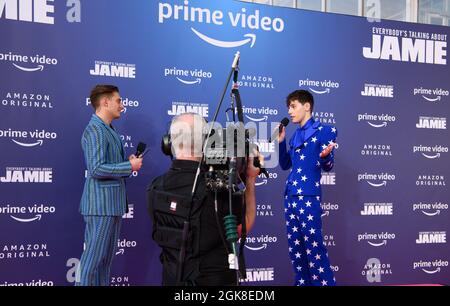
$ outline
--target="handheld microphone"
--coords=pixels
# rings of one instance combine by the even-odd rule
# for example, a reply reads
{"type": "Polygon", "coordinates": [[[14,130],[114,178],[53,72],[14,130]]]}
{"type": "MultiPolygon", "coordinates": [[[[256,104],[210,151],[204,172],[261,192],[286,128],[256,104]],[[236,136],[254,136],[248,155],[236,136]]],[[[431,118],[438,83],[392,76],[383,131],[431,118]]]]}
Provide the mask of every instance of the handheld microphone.
{"type": "MultiPolygon", "coordinates": [[[[289,123],[289,119],[286,117],[282,119],[278,129],[278,134],[280,134],[282,130],[282,128],[287,126],[289,123]]],[[[276,138],[277,136],[277,132],[276,132],[269,138],[269,142],[272,142],[272,138],[276,138]]]]}
{"type": "Polygon", "coordinates": [[[142,142],[139,142],[135,155],[136,157],[140,157],[144,152],[146,148],[146,144],[142,142]]]}

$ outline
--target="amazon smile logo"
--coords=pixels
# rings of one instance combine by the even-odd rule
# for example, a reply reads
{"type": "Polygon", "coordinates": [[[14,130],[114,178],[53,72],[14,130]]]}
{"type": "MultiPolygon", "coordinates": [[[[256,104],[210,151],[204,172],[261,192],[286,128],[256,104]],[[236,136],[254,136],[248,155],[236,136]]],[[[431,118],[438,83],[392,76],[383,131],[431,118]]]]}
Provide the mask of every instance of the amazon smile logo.
{"type": "Polygon", "coordinates": [[[257,247],[253,247],[246,245],[244,246],[248,249],[254,251],[258,251],[264,249],[268,248],[267,247],[267,243],[263,243],[262,245],[257,247]]]}
{"type": "Polygon", "coordinates": [[[202,69],[195,69],[191,70],[174,67],[170,68],[164,68],[164,77],[174,77],[178,81],[183,84],[188,85],[200,85],[202,82],[202,80],[209,80],[213,78],[212,72],[206,71],[202,69]]]}
{"type": "MultiPolygon", "coordinates": [[[[194,7],[190,5],[189,1],[186,0],[179,4],[158,2],[158,22],[161,24],[171,22],[187,22],[197,24],[203,24],[219,26],[227,25],[232,27],[250,31],[255,31],[262,30],[268,32],[273,31],[278,33],[283,31],[285,27],[285,23],[282,18],[277,17],[273,18],[268,16],[262,16],[260,10],[248,11],[244,6],[237,12],[217,10],[213,10],[209,8],[194,7]]],[[[247,45],[251,48],[255,46],[257,38],[256,34],[252,33],[246,33],[241,36],[228,39],[219,39],[206,34],[197,27],[191,26],[189,28],[193,34],[203,41],[213,46],[223,48],[235,48],[247,45]]]]}
{"type": "Polygon", "coordinates": [[[42,204],[37,204],[30,206],[16,206],[7,204],[9,205],[4,206],[0,206],[0,215],[9,215],[9,217],[18,222],[24,223],[28,223],[36,221],[40,221],[44,215],[49,214],[54,214],[56,210],[55,206],[50,206],[42,204]]]}
{"type": "MultiPolygon", "coordinates": [[[[251,107],[243,106],[242,110],[245,117],[251,121],[256,122],[267,122],[269,118],[269,116],[277,116],[279,111],[275,108],[265,107],[251,107]]],[[[237,108],[235,113],[237,114],[237,108]]]]}
{"type": "Polygon", "coordinates": [[[439,202],[429,203],[424,203],[420,202],[418,203],[413,203],[412,208],[413,206],[413,211],[421,212],[421,213],[426,216],[431,217],[442,215],[446,215],[445,214],[448,210],[449,205],[446,203],[439,202]]]}
{"type": "Polygon", "coordinates": [[[245,115],[246,118],[252,121],[257,122],[267,121],[269,116],[265,115],[261,117],[253,117],[249,115],[245,115]]]}
{"type": "Polygon", "coordinates": [[[124,255],[126,250],[129,249],[136,248],[137,246],[137,242],[132,240],[128,240],[125,238],[121,240],[118,240],[117,243],[117,247],[115,255],[124,255]]]}
{"type": "Polygon", "coordinates": [[[370,127],[377,128],[384,128],[391,124],[391,125],[395,123],[397,118],[393,115],[387,114],[380,114],[382,115],[365,113],[363,114],[359,114],[357,115],[358,119],[357,118],[358,122],[362,122],[367,123],[370,127]]]}
{"type": "Polygon", "coordinates": [[[387,173],[373,174],[367,173],[363,173],[365,174],[358,174],[358,182],[367,182],[370,186],[378,188],[379,187],[387,186],[388,183],[391,182],[395,181],[396,178],[395,175],[387,173]]]}
{"type": "Polygon", "coordinates": [[[184,84],[191,85],[196,84],[200,84],[201,82],[201,80],[202,79],[198,78],[192,81],[188,81],[181,79],[178,77],[176,77],[177,80],[184,84]]]}
{"type": "Polygon", "coordinates": [[[255,186],[260,186],[265,185],[269,182],[268,181],[267,179],[263,179],[262,181],[255,183],[255,186]]]}
{"type": "Polygon", "coordinates": [[[0,130],[0,138],[4,138],[9,139],[14,143],[20,146],[29,148],[42,146],[46,140],[55,140],[58,136],[56,132],[51,132],[44,130],[25,131],[19,130],[7,129],[9,130],[0,130]]]}
{"type": "Polygon", "coordinates": [[[417,88],[413,88],[413,95],[415,96],[419,96],[425,100],[429,102],[439,102],[450,95],[449,91],[441,88],[430,89],[421,87],[417,88]]]}
{"type": "Polygon", "coordinates": [[[271,181],[276,180],[278,175],[276,172],[268,171],[271,169],[266,169],[268,172],[268,177],[265,177],[264,174],[259,174],[255,183],[255,186],[260,186],[269,185],[271,181]]]}
{"type": "Polygon", "coordinates": [[[422,271],[428,274],[433,274],[437,273],[441,271],[441,268],[439,267],[433,270],[429,270],[429,269],[422,268],[422,271]]]}
{"type": "Polygon", "coordinates": [[[337,204],[332,203],[328,202],[321,203],[320,205],[323,212],[321,215],[321,217],[329,216],[331,211],[338,211],[339,209],[339,205],[337,204]]]}
{"type": "Polygon", "coordinates": [[[386,246],[389,240],[394,240],[396,237],[395,233],[382,232],[380,233],[367,233],[367,232],[363,234],[358,234],[357,238],[358,242],[366,242],[370,245],[375,247],[386,246]]]}
{"type": "Polygon", "coordinates": [[[311,80],[308,78],[305,79],[301,79],[298,83],[299,87],[307,88],[308,89],[312,92],[319,95],[326,94],[330,94],[332,90],[337,89],[340,87],[340,83],[332,80],[321,80],[323,81],[315,80],[311,80]]]}
{"type": "Polygon", "coordinates": [[[9,52],[7,53],[0,53],[0,61],[9,62],[17,69],[26,72],[42,72],[46,66],[55,66],[58,64],[58,60],[56,58],[52,58],[45,55],[39,55],[39,54],[32,56],[16,54],[9,52]]]}
{"type": "Polygon", "coordinates": [[[245,247],[250,250],[253,251],[260,251],[268,248],[270,244],[272,244],[277,243],[277,239],[279,239],[275,236],[263,235],[256,237],[247,237],[245,247]]]}
{"type": "Polygon", "coordinates": [[[449,148],[441,145],[429,146],[418,145],[413,147],[413,153],[420,153],[420,155],[428,159],[438,159],[443,155],[449,152],[449,148]]]}
{"type": "Polygon", "coordinates": [[[255,44],[256,40],[256,35],[254,34],[249,33],[244,35],[245,39],[234,41],[230,41],[218,40],[207,36],[201,33],[192,27],[191,29],[199,38],[208,43],[214,46],[224,48],[234,48],[242,46],[247,44],[250,43],[250,49],[251,47],[252,49],[255,44]]]}
{"type": "Polygon", "coordinates": [[[413,269],[416,270],[420,270],[427,274],[435,274],[440,272],[444,269],[448,267],[449,263],[448,261],[440,259],[435,259],[437,260],[429,261],[425,261],[421,260],[413,263],[413,269]]]}

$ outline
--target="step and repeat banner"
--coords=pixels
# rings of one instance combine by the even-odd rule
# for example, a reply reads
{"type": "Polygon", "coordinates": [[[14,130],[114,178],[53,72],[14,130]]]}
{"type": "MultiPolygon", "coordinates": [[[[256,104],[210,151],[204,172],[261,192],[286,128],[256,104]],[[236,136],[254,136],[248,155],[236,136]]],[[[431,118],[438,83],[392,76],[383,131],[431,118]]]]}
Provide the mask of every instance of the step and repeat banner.
{"type": "MultiPolygon", "coordinates": [[[[398,22],[250,4],[237,1],[178,0],[96,1],[57,0],[1,0],[0,9],[0,286],[73,285],[83,246],[84,222],[78,210],[85,176],[81,135],[93,111],[88,98],[90,89],[98,83],[118,85],[125,107],[121,119],[112,123],[121,135],[128,155],[134,153],[140,140],[149,146],[142,170],[128,179],[129,213],[123,216],[123,225],[113,269],[112,285],[159,285],[161,280],[160,250],[151,238],[152,225],[147,212],[145,187],[170,166],[170,159],[160,152],[161,137],[167,130],[172,117],[183,112],[196,112],[211,120],[219,101],[235,53],[240,50],[241,56],[238,80],[246,122],[258,127],[256,140],[267,157],[275,151],[274,145],[266,141],[271,122],[278,122],[287,115],[285,98],[292,90],[305,89],[313,92],[316,102],[313,115],[323,123],[335,125],[339,131],[335,168],[322,176],[324,237],[338,285],[377,285],[423,283],[450,284],[450,250],[446,235],[449,230],[450,164],[448,119],[450,112],[450,73],[447,44],[450,28],[398,22]]],[[[244,285],[292,285],[293,279],[285,230],[283,194],[287,172],[275,167],[257,181],[257,219],[246,245],[247,275],[244,285]]],[[[218,118],[223,125],[226,121],[225,110],[232,103],[228,92],[218,118]]],[[[287,129],[291,136],[295,128],[291,123],[287,129]]]]}

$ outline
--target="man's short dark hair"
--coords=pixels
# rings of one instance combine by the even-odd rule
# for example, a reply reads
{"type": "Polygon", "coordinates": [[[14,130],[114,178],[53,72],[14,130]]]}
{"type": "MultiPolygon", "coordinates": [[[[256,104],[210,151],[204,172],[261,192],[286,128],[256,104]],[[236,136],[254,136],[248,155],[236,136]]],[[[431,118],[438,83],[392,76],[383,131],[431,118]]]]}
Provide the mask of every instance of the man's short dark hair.
{"type": "Polygon", "coordinates": [[[309,103],[311,107],[311,113],[313,110],[314,104],[314,100],[313,96],[309,91],[305,90],[297,90],[292,92],[287,96],[286,100],[286,104],[288,109],[291,102],[297,100],[303,105],[306,103],[309,103]]]}
{"type": "Polygon", "coordinates": [[[102,97],[106,95],[110,96],[114,94],[115,92],[119,93],[119,90],[117,86],[111,85],[97,85],[91,90],[90,97],[91,104],[95,110],[96,109],[97,109],[99,105],[99,102],[102,97]]]}

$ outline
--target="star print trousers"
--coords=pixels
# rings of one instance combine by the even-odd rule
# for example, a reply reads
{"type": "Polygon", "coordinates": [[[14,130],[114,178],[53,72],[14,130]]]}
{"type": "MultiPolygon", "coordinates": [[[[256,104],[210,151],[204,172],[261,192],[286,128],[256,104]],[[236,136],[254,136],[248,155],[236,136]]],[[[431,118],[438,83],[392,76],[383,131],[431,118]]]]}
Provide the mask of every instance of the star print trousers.
{"type": "Polygon", "coordinates": [[[285,213],[289,250],[289,254],[295,275],[295,285],[314,286],[330,286],[336,284],[333,272],[331,268],[326,248],[323,243],[321,215],[322,211],[320,204],[320,196],[287,196],[285,199],[285,213]]]}

